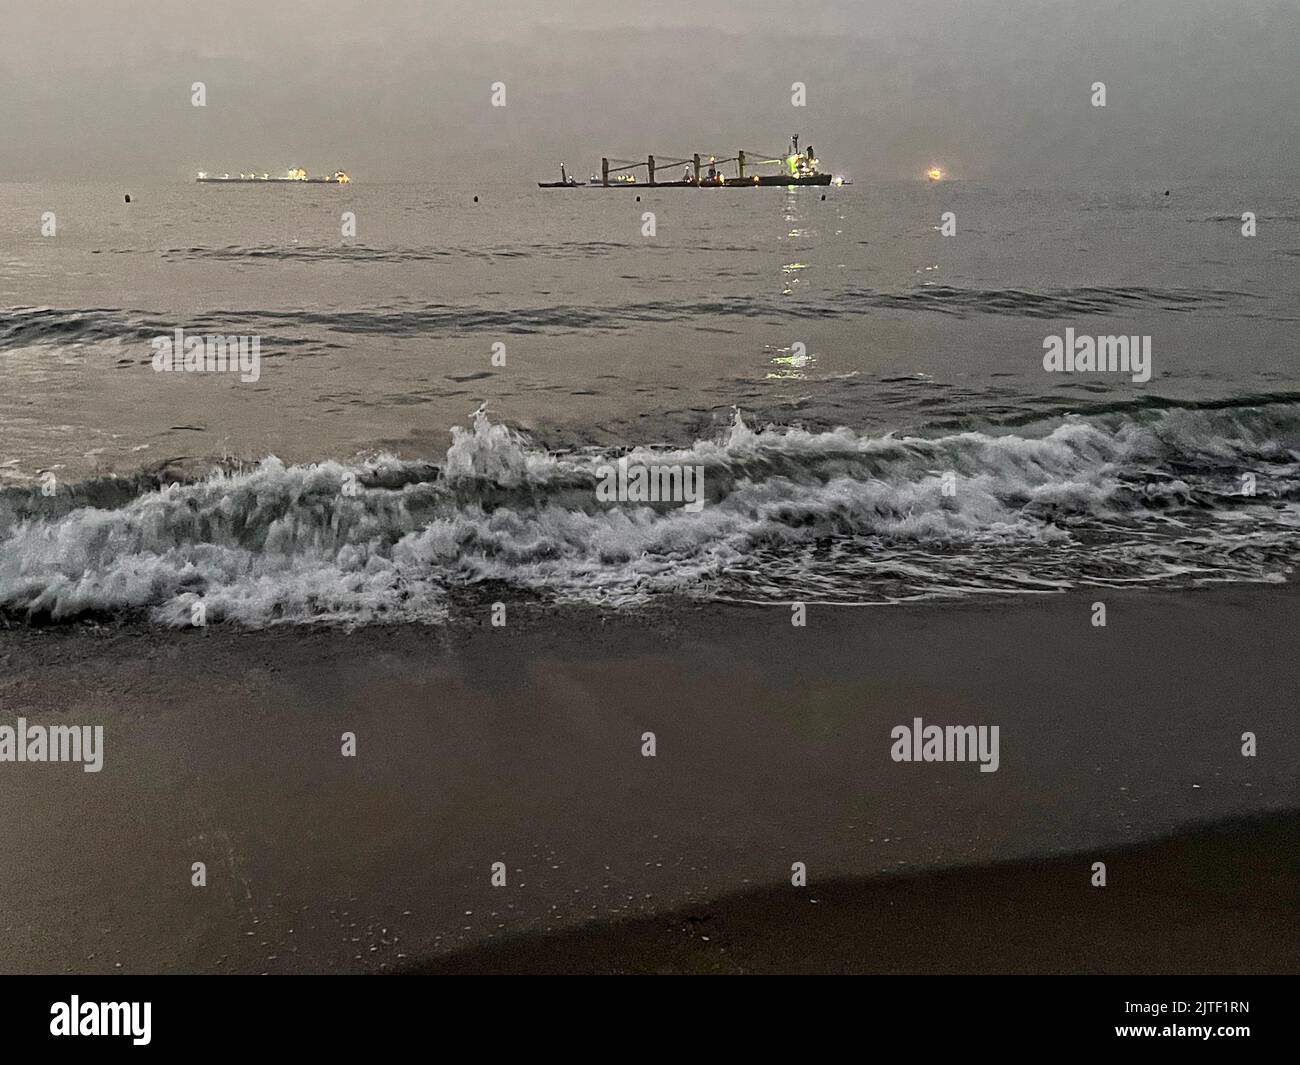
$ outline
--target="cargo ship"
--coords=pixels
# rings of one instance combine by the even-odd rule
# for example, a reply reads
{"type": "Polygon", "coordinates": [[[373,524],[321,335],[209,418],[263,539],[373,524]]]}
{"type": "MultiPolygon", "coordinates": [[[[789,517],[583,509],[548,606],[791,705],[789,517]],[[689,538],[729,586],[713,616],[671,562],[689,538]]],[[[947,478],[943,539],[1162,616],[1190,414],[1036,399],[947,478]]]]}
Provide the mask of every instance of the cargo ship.
{"type": "Polygon", "coordinates": [[[310,177],[302,168],[293,168],[282,174],[273,175],[268,173],[241,173],[237,175],[226,173],[219,175],[201,171],[197,174],[196,181],[200,183],[262,183],[351,184],[351,178],[345,171],[337,170],[332,175],[321,177],[310,177]]]}
{"type": "Polygon", "coordinates": [[[735,188],[843,185],[843,179],[822,172],[813,148],[799,149],[799,135],[793,135],[787,153],[775,154],[738,150],[735,156],[723,158],[710,156],[706,165],[700,153],[694,153],[691,157],[671,159],[649,155],[644,162],[602,158],[600,175],[592,174],[588,183],[576,182],[562,170],[562,182],[537,183],[542,188],[735,188]],[[660,173],[683,166],[680,179],[660,180],[660,173]],[[776,173],[754,173],[756,167],[777,167],[776,173]],[[722,166],[735,163],[735,174],[723,174],[722,166]]]}

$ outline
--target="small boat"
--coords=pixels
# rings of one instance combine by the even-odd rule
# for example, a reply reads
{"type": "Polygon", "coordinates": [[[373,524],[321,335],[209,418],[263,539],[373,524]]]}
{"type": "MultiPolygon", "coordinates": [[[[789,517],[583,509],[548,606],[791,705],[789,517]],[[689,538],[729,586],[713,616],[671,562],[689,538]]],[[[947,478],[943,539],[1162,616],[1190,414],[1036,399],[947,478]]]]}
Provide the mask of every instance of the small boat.
{"type": "Polygon", "coordinates": [[[561,162],[561,181],[557,182],[538,182],[538,188],[563,188],[584,186],[587,183],[578,181],[568,176],[564,164],[561,162]]]}

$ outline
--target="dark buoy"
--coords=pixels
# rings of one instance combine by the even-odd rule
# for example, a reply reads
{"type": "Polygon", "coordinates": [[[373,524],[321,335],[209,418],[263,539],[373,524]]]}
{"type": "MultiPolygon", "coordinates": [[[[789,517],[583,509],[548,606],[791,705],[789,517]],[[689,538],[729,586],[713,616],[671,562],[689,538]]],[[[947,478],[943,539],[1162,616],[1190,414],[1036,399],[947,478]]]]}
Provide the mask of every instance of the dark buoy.
{"type": "Polygon", "coordinates": [[[479,202],[479,197],[474,195],[473,200],[474,204],[479,202]]]}
{"type": "Polygon", "coordinates": [[[638,194],[638,196],[636,196],[636,202],[638,202],[638,204],[641,200],[641,198],[638,194]]]}
{"type": "Polygon", "coordinates": [[[1164,195],[1166,197],[1170,195],[1170,190],[1165,190],[1164,195]]]}
{"type": "Polygon", "coordinates": [[[824,194],[821,195],[821,200],[824,201],[826,200],[826,195],[824,194]]]}
{"type": "Polygon", "coordinates": [[[126,194],[124,198],[127,204],[131,203],[131,198],[130,194],[126,194]]]}

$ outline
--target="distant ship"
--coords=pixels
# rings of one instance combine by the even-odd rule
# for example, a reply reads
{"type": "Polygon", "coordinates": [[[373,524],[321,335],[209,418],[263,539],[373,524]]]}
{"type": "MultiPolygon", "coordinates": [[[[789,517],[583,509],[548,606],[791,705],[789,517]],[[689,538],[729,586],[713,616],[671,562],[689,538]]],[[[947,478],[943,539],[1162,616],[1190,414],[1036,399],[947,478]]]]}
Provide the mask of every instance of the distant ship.
{"type": "Polygon", "coordinates": [[[710,157],[706,165],[698,152],[687,158],[667,159],[648,156],[644,162],[613,161],[622,165],[611,166],[609,158],[602,158],[600,175],[593,174],[587,184],[570,178],[561,164],[561,182],[538,182],[538,187],[547,189],[580,187],[599,188],[749,188],[755,187],[826,186],[845,182],[822,171],[812,146],[800,151],[798,135],[793,135],[787,152],[778,154],[738,151],[735,156],[722,159],[710,157]],[[680,179],[659,180],[660,172],[683,166],[680,179]],[[777,167],[777,173],[754,173],[746,168],[756,166],[777,167]],[[729,163],[736,163],[736,173],[723,175],[721,167],[729,163]],[[644,171],[644,180],[637,174],[637,170],[644,171]]]}
{"type": "Polygon", "coordinates": [[[351,184],[351,177],[345,172],[339,169],[329,176],[321,177],[309,177],[306,171],[300,168],[294,168],[280,175],[250,173],[234,175],[228,173],[216,175],[205,172],[199,172],[195,180],[200,183],[306,183],[351,184]]]}

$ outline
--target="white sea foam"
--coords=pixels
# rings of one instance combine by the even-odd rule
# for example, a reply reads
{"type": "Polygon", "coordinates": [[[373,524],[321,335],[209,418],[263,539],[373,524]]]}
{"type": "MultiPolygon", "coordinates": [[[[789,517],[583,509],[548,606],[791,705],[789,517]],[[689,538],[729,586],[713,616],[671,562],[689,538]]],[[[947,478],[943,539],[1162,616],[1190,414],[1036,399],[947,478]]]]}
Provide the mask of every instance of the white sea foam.
{"type": "Polygon", "coordinates": [[[866,436],[848,430],[754,429],[737,414],[727,432],[680,449],[638,447],[626,453],[630,463],[703,465],[709,498],[701,510],[597,502],[593,487],[609,451],[552,455],[479,411],[470,428],[456,429],[441,471],[386,456],[356,466],[331,461],[295,467],[269,457],[254,468],[134,497],[111,509],[83,506],[61,513],[32,517],[10,496],[0,502],[0,608],[58,620],[93,612],[145,611],[162,625],[189,625],[195,603],[203,602],[207,619],[259,626],[284,622],[443,622],[452,590],[494,580],[559,600],[630,606],[664,593],[763,600],[801,598],[883,601],[995,591],[1055,590],[1077,582],[1128,583],[1181,578],[1266,580],[1285,572],[1295,548],[1294,447],[1279,443],[1277,420],[1205,411],[1162,411],[1143,417],[1068,418],[1015,433],[961,433],[938,437],[866,436]],[[1245,462],[1265,476],[1262,498],[1232,500],[1231,479],[1245,462]]]}

